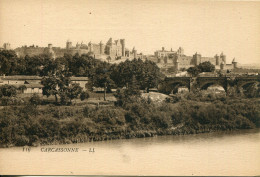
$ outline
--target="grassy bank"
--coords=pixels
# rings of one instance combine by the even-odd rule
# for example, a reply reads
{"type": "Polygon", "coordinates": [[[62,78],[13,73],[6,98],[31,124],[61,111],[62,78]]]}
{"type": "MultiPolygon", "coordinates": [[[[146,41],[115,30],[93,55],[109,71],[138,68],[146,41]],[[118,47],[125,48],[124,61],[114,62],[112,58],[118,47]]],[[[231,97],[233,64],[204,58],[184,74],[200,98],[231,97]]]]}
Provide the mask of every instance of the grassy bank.
{"type": "Polygon", "coordinates": [[[252,129],[260,126],[259,122],[260,118],[260,98],[244,99],[234,99],[226,99],[222,100],[216,99],[208,101],[203,101],[182,99],[172,102],[157,104],[141,99],[135,99],[121,107],[115,106],[112,104],[101,105],[87,104],[71,106],[66,106],[44,105],[34,106],[27,104],[20,106],[5,106],[0,111],[0,139],[2,147],[13,146],[57,144],[78,143],[93,141],[129,138],[149,137],[160,135],[176,135],[200,133],[208,132],[241,129],[252,129]]]}

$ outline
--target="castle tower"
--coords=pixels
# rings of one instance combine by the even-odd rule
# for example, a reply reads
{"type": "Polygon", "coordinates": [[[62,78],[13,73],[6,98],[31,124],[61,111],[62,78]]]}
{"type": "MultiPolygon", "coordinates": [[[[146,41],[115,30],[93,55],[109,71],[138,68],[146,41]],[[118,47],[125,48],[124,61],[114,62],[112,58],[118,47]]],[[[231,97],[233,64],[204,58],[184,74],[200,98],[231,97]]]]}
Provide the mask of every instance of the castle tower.
{"type": "Polygon", "coordinates": [[[175,62],[175,69],[178,70],[179,70],[179,57],[177,55],[177,58],[175,62]]]}
{"type": "Polygon", "coordinates": [[[196,66],[200,64],[201,62],[201,54],[199,54],[196,52],[193,56],[194,62],[196,66]]]}
{"type": "Polygon", "coordinates": [[[101,40],[99,44],[100,50],[100,54],[104,54],[104,45],[101,40]]]}
{"type": "Polygon", "coordinates": [[[44,51],[44,53],[51,57],[53,59],[55,59],[56,55],[55,57],[55,53],[53,49],[53,45],[52,44],[48,44],[48,46],[44,51]]]}
{"type": "Polygon", "coordinates": [[[220,65],[220,69],[223,70],[225,69],[225,64],[223,60],[220,65]]]}
{"type": "Polygon", "coordinates": [[[48,44],[48,49],[52,49],[53,45],[52,44],[48,44]]]}
{"type": "Polygon", "coordinates": [[[237,63],[235,59],[235,57],[232,62],[233,68],[233,69],[237,68],[237,63]]]}
{"type": "Polygon", "coordinates": [[[67,50],[72,48],[72,42],[68,40],[66,43],[66,48],[67,50]]]}
{"type": "Polygon", "coordinates": [[[122,55],[124,58],[125,54],[125,39],[120,39],[120,41],[122,48],[122,55]]]}
{"type": "Polygon", "coordinates": [[[181,56],[184,55],[184,49],[182,47],[178,47],[180,48],[177,50],[177,54],[181,56]]]}
{"type": "Polygon", "coordinates": [[[4,50],[10,50],[11,48],[10,43],[4,43],[3,46],[4,50]]]}
{"type": "Polygon", "coordinates": [[[92,45],[91,40],[88,44],[89,50],[89,52],[93,52],[93,43],[92,45]]]}
{"type": "Polygon", "coordinates": [[[216,53],[215,58],[217,67],[218,66],[220,65],[220,59],[218,55],[216,53]]]}
{"type": "Polygon", "coordinates": [[[164,64],[167,64],[169,60],[168,61],[168,56],[165,56],[164,59],[164,64]]]}
{"type": "Polygon", "coordinates": [[[76,48],[79,49],[80,49],[81,43],[80,45],[77,41],[76,48]]]}
{"type": "Polygon", "coordinates": [[[223,54],[223,51],[220,56],[221,61],[223,61],[226,66],[226,55],[223,54]]]}
{"type": "Polygon", "coordinates": [[[112,45],[113,41],[112,38],[109,38],[109,39],[106,45],[112,45]]]}
{"type": "Polygon", "coordinates": [[[134,56],[134,58],[138,59],[137,58],[137,51],[134,46],[132,52],[134,56]]]}

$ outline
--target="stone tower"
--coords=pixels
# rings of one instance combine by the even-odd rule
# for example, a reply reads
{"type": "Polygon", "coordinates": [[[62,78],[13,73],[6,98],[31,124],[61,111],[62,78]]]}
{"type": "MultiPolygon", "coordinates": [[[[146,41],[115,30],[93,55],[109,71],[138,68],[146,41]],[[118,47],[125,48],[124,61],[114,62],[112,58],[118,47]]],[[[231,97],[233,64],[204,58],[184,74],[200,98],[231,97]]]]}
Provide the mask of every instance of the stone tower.
{"type": "Polygon", "coordinates": [[[48,44],[48,49],[52,49],[53,45],[52,44],[48,44]]]}
{"type": "Polygon", "coordinates": [[[225,64],[223,60],[220,65],[220,69],[223,70],[225,69],[225,64]]]}
{"type": "Polygon", "coordinates": [[[135,59],[137,59],[137,51],[134,46],[132,52],[133,54],[135,59]]]}
{"type": "Polygon", "coordinates": [[[196,52],[193,56],[194,62],[196,66],[200,64],[201,62],[201,54],[199,54],[196,52]]]}
{"type": "Polygon", "coordinates": [[[122,48],[122,55],[124,58],[125,54],[125,39],[120,39],[120,41],[122,48]]]}
{"type": "Polygon", "coordinates": [[[91,40],[88,44],[89,52],[93,52],[93,43],[92,45],[91,40]]]}
{"type": "Polygon", "coordinates": [[[177,54],[181,56],[184,55],[184,49],[182,47],[178,47],[180,48],[177,50],[177,54]]]}
{"type": "Polygon", "coordinates": [[[179,68],[179,57],[177,55],[177,58],[175,62],[175,68],[178,72],[179,68]]]}
{"type": "Polygon", "coordinates": [[[72,42],[68,40],[66,43],[66,48],[67,50],[72,48],[72,42]]]}
{"type": "Polygon", "coordinates": [[[100,50],[100,54],[104,54],[104,45],[101,40],[99,44],[100,50]]]}
{"type": "Polygon", "coordinates": [[[235,57],[232,62],[233,68],[233,69],[237,68],[237,63],[235,59],[235,57]]]}
{"type": "Polygon", "coordinates": [[[226,66],[226,55],[223,54],[223,51],[220,56],[221,61],[223,61],[226,66]]]}
{"type": "Polygon", "coordinates": [[[218,55],[216,53],[215,58],[217,67],[218,66],[220,65],[220,59],[218,55]]]}
{"type": "Polygon", "coordinates": [[[11,48],[10,43],[4,43],[3,46],[4,50],[10,50],[11,48]]]}

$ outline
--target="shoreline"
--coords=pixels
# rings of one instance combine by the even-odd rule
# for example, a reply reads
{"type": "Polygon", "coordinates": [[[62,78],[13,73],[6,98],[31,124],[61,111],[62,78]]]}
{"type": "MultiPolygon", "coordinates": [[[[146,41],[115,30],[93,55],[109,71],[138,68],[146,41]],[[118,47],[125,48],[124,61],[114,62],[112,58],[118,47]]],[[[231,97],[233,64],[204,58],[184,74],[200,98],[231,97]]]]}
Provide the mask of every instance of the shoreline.
{"type": "Polygon", "coordinates": [[[203,135],[201,134],[208,135],[220,134],[223,135],[237,135],[247,133],[258,133],[260,132],[260,128],[254,128],[250,129],[241,129],[221,130],[214,130],[202,131],[193,133],[189,133],[181,132],[173,134],[155,134],[147,132],[143,133],[137,132],[137,136],[133,136],[129,137],[129,134],[124,137],[114,137],[103,139],[102,138],[81,142],[62,143],[62,142],[55,141],[51,143],[46,143],[42,144],[38,142],[33,145],[18,146],[8,145],[1,145],[0,148],[4,149],[9,148],[28,147],[39,147],[46,146],[65,145],[71,145],[88,143],[97,142],[104,142],[118,140],[127,140],[140,139],[151,138],[160,137],[173,136],[178,137],[196,135],[203,135]]]}

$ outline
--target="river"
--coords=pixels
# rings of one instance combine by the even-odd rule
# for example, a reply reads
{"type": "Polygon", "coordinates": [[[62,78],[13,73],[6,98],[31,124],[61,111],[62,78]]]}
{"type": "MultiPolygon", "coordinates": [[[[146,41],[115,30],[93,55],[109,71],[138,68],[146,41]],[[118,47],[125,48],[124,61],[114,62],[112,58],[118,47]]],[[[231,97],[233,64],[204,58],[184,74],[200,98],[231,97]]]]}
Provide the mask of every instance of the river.
{"type": "Polygon", "coordinates": [[[260,175],[260,133],[258,129],[254,130],[247,130],[231,132],[211,133],[194,135],[176,136],[162,136],[147,138],[120,140],[63,145],[59,145],[32,147],[29,153],[27,148],[20,147],[8,148],[0,148],[0,174],[31,175],[59,175],[63,174],[70,175],[81,175],[85,174],[92,175],[96,174],[101,175],[197,175],[260,175]],[[46,152],[50,147],[52,151],[64,151],[70,148],[77,149],[78,152],[46,152]]]}

